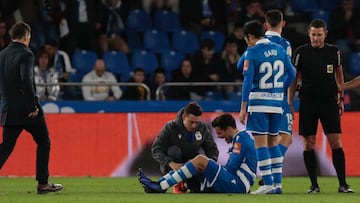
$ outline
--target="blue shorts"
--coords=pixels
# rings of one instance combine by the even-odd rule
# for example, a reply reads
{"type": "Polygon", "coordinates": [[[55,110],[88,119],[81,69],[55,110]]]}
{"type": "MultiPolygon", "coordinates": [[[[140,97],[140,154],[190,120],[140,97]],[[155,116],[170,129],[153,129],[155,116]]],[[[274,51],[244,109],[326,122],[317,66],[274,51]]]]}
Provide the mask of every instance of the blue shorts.
{"type": "Polygon", "coordinates": [[[277,136],[279,133],[281,118],[282,114],[274,113],[267,113],[249,112],[246,127],[247,130],[255,135],[259,134],[260,135],[270,135],[277,136]]]}
{"type": "Polygon", "coordinates": [[[284,133],[287,134],[292,135],[293,123],[293,118],[289,105],[285,105],[284,107],[284,111],[282,115],[281,116],[281,121],[279,129],[280,133],[284,133]]]}
{"type": "Polygon", "coordinates": [[[200,184],[200,192],[217,193],[247,193],[245,185],[236,174],[233,174],[229,172],[223,167],[214,161],[210,159],[206,168],[203,173],[199,174],[200,184]]]}

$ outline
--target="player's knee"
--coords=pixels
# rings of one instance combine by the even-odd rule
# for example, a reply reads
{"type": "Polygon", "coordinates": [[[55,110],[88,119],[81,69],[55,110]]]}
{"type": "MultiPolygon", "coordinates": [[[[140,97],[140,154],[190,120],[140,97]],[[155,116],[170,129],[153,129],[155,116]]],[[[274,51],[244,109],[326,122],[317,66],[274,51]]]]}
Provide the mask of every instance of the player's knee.
{"type": "Polygon", "coordinates": [[[292,136],[288,134],[283,134],[285,135],[281,137],[280,143],[285,146],[288,147],[292,144],[292,136]]]}
{"type": "Polygon", "coordinates": [[[199,171],[203,171],[206,168],[209,161],[209,157],[208,159],[206,156],[199,154],[201,155],[198,155],[191,161],[194,165],[199,171]]]}

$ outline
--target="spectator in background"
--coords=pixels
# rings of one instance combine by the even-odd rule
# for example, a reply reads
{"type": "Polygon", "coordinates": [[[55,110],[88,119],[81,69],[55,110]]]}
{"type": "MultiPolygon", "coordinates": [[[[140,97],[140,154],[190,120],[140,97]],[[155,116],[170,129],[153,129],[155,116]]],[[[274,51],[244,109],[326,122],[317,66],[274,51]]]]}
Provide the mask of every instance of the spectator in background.
{"type": "Polygon", "coordinates": [[[127,1],[121,0],[105,0],[104,2],[102,15],[101,26],[101,32],[99,36],[99,43],[100,53],[102,54],[107,51],[112,50],[121,51],[127,54],[130,50],[125,40],[124,41],[125,36],[125,32],[126,27],[127,17],[129,13],[129,5],[127,1]]]}
{"type": "Polygon", "coordinates": [[[57,73],[54,68],[50,66],[49,61],[50,57],[48,53],[44,50],[40,50],[38,54],[35,62],[34,73],[34,77],[36,85],[36,92],[38,97],[40,101],[54,101],[58,100],[60,91],[60,86],[58,85],[49,85],[45,86],[43,85],[39,85],[39,83],[51,83],[55,84],[59,82],[58,79],[57,73]]]}
{"type": "MultiPolygon", "coordinates": [[[[168,91],[167,98],[167,99],[174,100],[201,100],[198,98],[202,98],[196,91],[195,93],[196,88],[193,86],[171,86],[168,91]]],[[[194,76],[192,72],[192,65],[190,59],[185,59],[180,63],[180,67],[172,72],[172,78],[171,82],[185,82],[183,83],[193,82],[197,81],[194,76]]]]}
{"type": "MultiPolygon", "coordinates": [[[[137,86],[127,86],[124,92],[122,99],[125,100],[147,100],[147,96],[148,92],[147,91],[144,87],[140,85],[135,85],[137,86]]],[[[145,83],[145,73],[144,69],[139,67],[134,70],[134,74],[133,75],[129,80],[128,82],[133,83],[145,83]]]]}
{"type": "Polygon", "coordinates": [[[44,43],[44,48],[49,54],[49,65],[54,68],[57,73],[59,81],[62,82],[66,82],[68,78],[68,74],[70,73],[74,73],[77,71],[76,70],[72,68],[71,62],[69,57],[67,53],[64,51],[58,49],[58,43],[54,40],[49,40],[44,43]]]}
{"type": "MultiPolygon", "coordinates": [[[[240,58],[240,56],[238,52],[237,51],[238,49],[236,40],[232,38],[228,38],[226,41],[224,50],[223,51],[221,56],[224,61],[225,65],[223,70],[222,73],[223,77],[223,81],[229,82],[242,81],[243,77],[240,71],[238,71],[237,67],[237,63],[240,58]]],[[[224,86],[225,96],[229,93],[234,92],[235,87],[232,85],[228,86],[224,86]]]]}
{"type": "MultiPolygon", "coordinates": [[[[214,48],[215,47],[214,42],[210,39],[205,39],[201,41],[200,46],[200,50],[196,52],[193,56],[191,60],[193,67],[193,75],[197,76],[197,79],[199,79],[199,81],[206,82],[218,82],[222,81],[222,75],[225,65],[223,60],[220,55],[216,54],[214,48]]],[[[205,90],[211,91],[215,91],[214,85],[209,87],[206,87],[205,90]]],[[[198,92],[201,93],[201,91],[198,92]]]]}
{"type": "Polygon", "coordinates": [[[227,18],[225,12],[226,11],[225,2],[221,0],[180,0],[180,9],[179,13],[182,24],[184,28],[194,31],[198,35],[200,35],[202,31],[207,30],[214,30],[223,32],[226,36],[227,32],[227,18]]]}
{"type": "Polygon", "coordinates": [[[153,14],[155,10],[159,9],[162,10],[171,10],[177,13],[179,12],[179,1],[181,0],[143,0],[142,5],[143,3],[143,7],[148,13],[153,14]]]}
{"type": "Polygon", "coordinates": [[[47,40],[51,40],[59,42],[59,24],[62,16],[61,5],[60,0],[34,0],[34,4],[36,9],[37,18],[37,22],[33,23],[32,28],[32,36],[31,47],[37,50],[41,48],[47,40]]]}
{"type": "MultiPolygon", "coordinates": [[[[157,97],[156,92],[159,86],[163,85],[167,80],[166,77],[166,73],[164,69],[162,68],[157,68],[154,72],[154,76],[152,80],[153,81],[150,81],[151,99],[153,100],[157,100],[157,97]]],[[[166,100],[166,97],[167,87],[165,87],[161,89],[159,93],[159,100],[166,100]]]]}
{"type": "Polygon", "coordinates": [[[237,23],[241,25],[243,25],[247,22],[253,20],[259,20],[260,22],[264,22],[264,11],[260,0],[250,0],[246,7],[246,9],[238,19],[237,23]]]}
{"type": "Polygon", "coordinates": [[[117,85],[106,85],[106,83],[116,83],[117,81],[115,77],[112,73],[106,71],[105,63],[102,59],[98,59],[95,63],[94,68],[93,70],[85,75],[82,80],[83,83],[90,82],[100,83],[99,85],[95,85],[89,86],[83,85],[82,88],[83,97],[85,101],[103,101],[101,100],[111,101],[120,99],[122,92],[119,86],[117,85]]]}
{"type": "Polygon", "coordinates": [[[346,69],[349,64],[349,56],[352,51],[360,51],[360,9],[355,7],[355,0],[343,0],[341,6],[333,10],[330,15],[329,22],[329,40],[337,45],[342,52],[343,59],[343,64],[346,69]]]}
{"type": "Polygon", "coordinates": [[[237,50],[240,55],[242,55],[246,49],[247,47],[246,40],[245,42],[244,36],[242,30],[243,24],[240,23],[242,22],[237,22],[236,24],[235,22],[233,29],[228,38],[232,40],[235,40],[237,44],[237,50]]]}
{"type": "Polygon", "coordinates": [[[11,40],[10,41],[10,36],[8,30],[8,25],[6,21],[4,20],[6,19],[0,19],[0,50],[4,49],[10,42],[11,40]]]}
{"type": "Polygon", "coordinates": [[[77,48],[90,50],[97,51],[97,36],[101,27],[101,6],[102,4],[100,0],[64,0],[65,4],[65,9],[63,15],[66,19],[67,24],[69,33],[61,39],[61,45],[65,47],[61,47],[61,49],[67,52],[71,57],[73,52],[77,48]]]}

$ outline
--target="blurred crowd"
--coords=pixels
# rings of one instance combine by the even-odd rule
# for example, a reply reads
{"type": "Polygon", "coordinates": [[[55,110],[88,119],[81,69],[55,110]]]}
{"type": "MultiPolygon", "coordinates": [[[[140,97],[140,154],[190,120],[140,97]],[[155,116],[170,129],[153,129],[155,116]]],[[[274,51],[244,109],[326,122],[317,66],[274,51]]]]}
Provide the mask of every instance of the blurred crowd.
{"type": "MultiPolygon", "coordinates": [[[[146,100],[149,93],[152,100],[202,100],[239,99],[241,95],[240,85],[179,86],[166,86],[158,91],[158,87],[167,82],[218,82],[241,82],[243,73],[237,71],[236,65],[238,60],[247,47],[242,32],[242,27],[247,21],[257,19],[264,22],[264,14],[267,10],[276,8],[284,11],[286,23],[284,30],[284,37],[290,40],[293,50],[308,41],[306,24],[314,18],[323,18],[328,24],[328,42],[335,44],[341,48],[346,81],[359,74],[360,70],[354,69],[352,56],[360,51],[360,23],[359,0],[328,0],[306,1],[278,0],[31,0],[1,0],[0,5],[0,49],[4,48],[9,42],[8,28],[16,21],[28,22],[32,28],[32,37],[30,46],[36,55],[35,74],[37,83],[79,82],[96,82],[100,84],[77,87],[54,85],[45,86],[41,85],[36,86],[40,100],[70,100],[74,99],[95,100],[146,100]],[[118,86],[104,83],[128,82],[143,83],[150,88],[150,92],[142,85],[118,86]]],[[[352,93],[353,100],[359,100],[356,93],[352,93]]]]}

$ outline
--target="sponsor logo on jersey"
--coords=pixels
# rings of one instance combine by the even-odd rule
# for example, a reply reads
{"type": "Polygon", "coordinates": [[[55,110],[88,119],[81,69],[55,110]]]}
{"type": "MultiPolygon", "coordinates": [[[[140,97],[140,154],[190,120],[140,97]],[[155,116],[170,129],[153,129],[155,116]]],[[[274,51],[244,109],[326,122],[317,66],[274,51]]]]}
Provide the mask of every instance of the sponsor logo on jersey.
{"type": "Polygon", "coordinates": [[[233,146],[233,148],[232,152],[235,154],[240,154],[241,148],[241,143],[237,142],[235,142],[233,146]]]}
{"type": "Polygon", "coordinates": [[[249,61],[247,60],[244,61],[244,66],[243,70],[246,71],[248,71],[249,61]]]}

